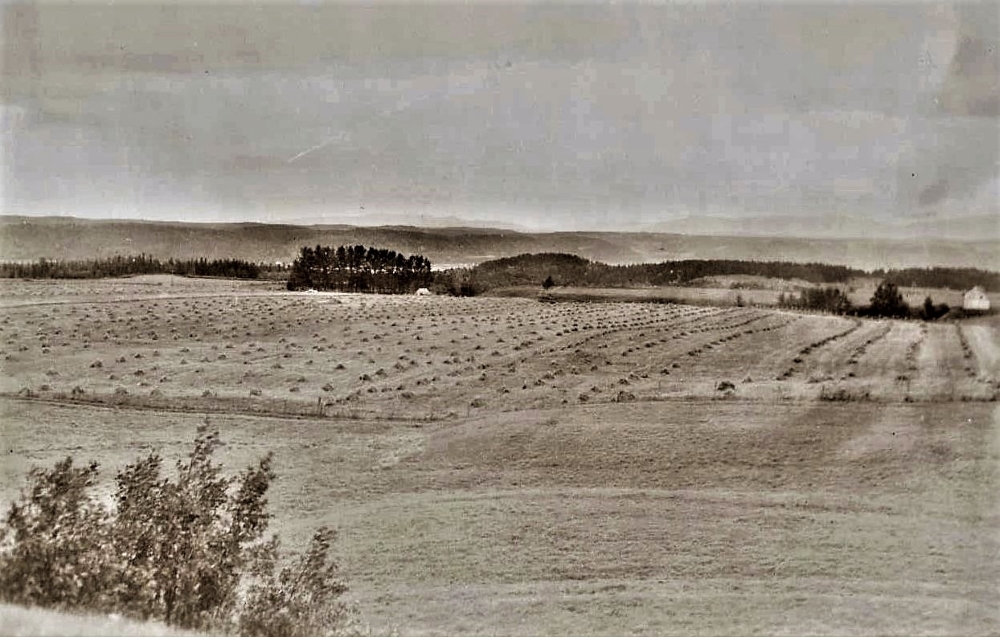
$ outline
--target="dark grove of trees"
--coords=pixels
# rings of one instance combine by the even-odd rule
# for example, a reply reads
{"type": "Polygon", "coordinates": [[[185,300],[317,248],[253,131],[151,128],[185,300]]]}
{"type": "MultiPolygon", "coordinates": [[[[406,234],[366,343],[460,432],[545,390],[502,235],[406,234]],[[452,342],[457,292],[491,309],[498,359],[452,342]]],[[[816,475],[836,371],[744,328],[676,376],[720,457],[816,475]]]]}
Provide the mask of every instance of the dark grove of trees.
{"type": "Polygon", "coordinates": [[[0,278],[65,279],[85,279],[119,277],[150,274],[171,274],[183,276],[198,276],[249,279],[258,279],[262,266],[238,259],[222,259],[160,260],[145,254],[135,256],[116,256],[108,258],[77,261],[66,261],[42,259],[31,263],[0,263],[0,278]]]}
{"type": "Polygon", "coordinates": [[[876,270],[872,272],[872,276],[890,281],[901,287],[918,287],[943,288],[957,290],[967,290],[977,285],[982,287],[987,291],[995,292],[1000,290],[1000,273],[981,270],[974,268],[954,268],[932,267],[930,268],[910,268],[894,270],[876,270]]]}
{"type": "Polygon", "coordinates": [[[597,285],[598,273],[601,269],[610,267],[602,263],[593,262],[575,255],[559,253],[540,253],[501,258],[482,263],[468,270],[453,273],[454,285],[450,280],[444,285],[446,289],[456,287],[461,291],[463,284],[465,288],[477,293],[501,287],[522,286],[536,287],[547,278],[551,278],[554,285],[566,286],[587,285],[597,285]]]}
{"type": "Polygon", "coordinates": [[[700,277],[745,274],[787,279],[796,278],[818,283],[847,282],[852,276],[864,276],[863,272],[842,266],[810,263],[762,262],[717,260],[693,260],[671,261],[653,264],[638,264],[614,266],[581,258],[575,255],[558,253],[542,253],[503,258],[478,264],[469,271],[467,277],[474,289],[483,291],[500,287],[530,285],[535,286],[550,276],[555,285],[590,287],[650,287],[670,285],[683,285],[700,277]]]}
{"type": "Polygon", "coordinates": [[[815,263],[798,263],[767,261],[713,260],[681,260],[650,264],[639,264],[619,266],[604,266],[609,269],[600,278],[610,281],[631,280],[646,285],[683,285],[695,279],[712,276],[749,275],[785,279],[801,279],[817,284],[844,283],[857,276],[864,276],[865,272],[844,266],[815,263]]]}
{"type": "Polygon", "coordinates": [[[288,290],[314,289],[350,292],[409,293],[432,284],[431,260],[419,255],[407,256],[389,249],[362,246],[342,246],[336,249],[317,245],[315,248],[303,247],[299,256],[293,264],[287,286],[288,290]]]}
{"type": "Polygon", "coordinates": [[[909,316],[910,312],[909,306],[904,300],[901,293],[896,285],[890,281],[882,281],[870,299],[870,304],[866,311],[867,315],[876,317],[905,318],[909,316]]]}
{"type": "MultiPolygon", "coordinates": [[[[678,260],[651,264],[611,265],[587,260],[571,254],[542,253],[503,258],[482,263],[468,270],[440,273],[438,279],[444,289],[448,290],[450,281],[460,281],[461,285],[449,286],[478,294],[495,288],[530,285],[535,286],[550,276],[556,285],[588,287],[649,287],[687,284],[696,279],[712,276],[749,275],[783,279],[799,279],[819,285],[846,283],[855,278],[875,276],[899,285],[913,285],[963,290],[979,285],[988,291],[1000,291],[1000,274],[972,268],[950,268],[938,267],[922,269],[878,270],[873,273],[850,267],[818,263],[796,263],[776,261],[708,260],[678,260]]],[[[836,298],[805,299],[810,303],[840,303],[836,298]]]]}

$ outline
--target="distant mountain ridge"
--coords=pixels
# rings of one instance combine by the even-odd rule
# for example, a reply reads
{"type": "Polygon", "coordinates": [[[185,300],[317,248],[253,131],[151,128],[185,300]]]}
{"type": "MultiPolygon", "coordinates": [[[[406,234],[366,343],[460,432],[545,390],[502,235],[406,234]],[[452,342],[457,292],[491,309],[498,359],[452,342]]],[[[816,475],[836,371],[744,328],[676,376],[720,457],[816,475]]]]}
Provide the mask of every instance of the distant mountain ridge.
{"type": "Polygon", "coordinates": [[[892,238],[917,241],[931,237],[937,240],[960,241],[978,241],[987,236],[1000,240],[1000,213],[982,213],[943,218],[932,216],[887,220],[870,219],[847,215],[759,215],[743,216],[691,215],[649,225],[643,229],[652,232],[673,232],[698,235],[751,236],[787,237],[792,236],[846,240],[863,237],[892,238]]]}
{"type": "Polygon", "coordinates": [[[0,258],[5,260],[84,259],[143,253],[159,258],[239,258],[257,262],[292,262],[302,246],[362,244],[390,248],[401,252],[426,256],[436,265],[469,265],[500,257],[539,252],[563,252],[612,264],[655,262],[684,259],[734,259],[820,262],[868,269],[936,266],[975,267],[1000,271],[1000,237],[980,241],[799,238],[763,236],[692,235],[662,232],[527,232],[495,228],[265,224],[261,223],[203,223],[127,220],[99,220],[64,217],[0,216],[0,258]]]}

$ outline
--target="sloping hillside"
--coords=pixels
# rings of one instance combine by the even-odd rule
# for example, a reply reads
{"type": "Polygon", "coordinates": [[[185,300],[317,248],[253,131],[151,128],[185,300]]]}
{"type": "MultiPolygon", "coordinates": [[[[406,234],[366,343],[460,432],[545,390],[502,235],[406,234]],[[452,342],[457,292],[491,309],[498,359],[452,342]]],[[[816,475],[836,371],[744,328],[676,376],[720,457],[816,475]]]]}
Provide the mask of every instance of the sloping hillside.
{"type": "MultiPolygon", "coordinates": [[[[853,279],[869,278],[877,285],[883,277],[900,285],[946,288],[961,291],[979,284],[989,291],[1000,291],[1000,273],[973,268],[949,268],[939,267],[899,270],[892,269],[871,273],[838,265],[781,261],[708,259],[667,261],[654,264],[611,265],[569,254],[547,253],[521,255],[483,262],[472,268],[467,277],[479,292],[505,287],[536,286],[550,276],[552,285],[567,286],[633,288],[679,285],[691,286],[698,280],[702,287],[718,287],[708,282],[716,277],[755,276],[773,280],[772,287],[780,280],[787,289],[789,281],[799,280],[813,284],[845,284],[853,279]]],[[[731,280],[723,287],[730,288],[735,282],[731,280]]]]}

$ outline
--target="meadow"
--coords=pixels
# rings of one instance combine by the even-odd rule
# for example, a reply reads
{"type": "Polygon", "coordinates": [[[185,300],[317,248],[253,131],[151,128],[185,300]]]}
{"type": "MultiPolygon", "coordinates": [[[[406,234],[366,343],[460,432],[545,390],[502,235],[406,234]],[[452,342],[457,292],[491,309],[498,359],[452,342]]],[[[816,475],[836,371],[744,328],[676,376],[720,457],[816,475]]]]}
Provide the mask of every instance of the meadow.
{"type": "Polygon", "coordinates": [[[301,547],[316,526],[329,523],[340,532],[336,552],[365,620],[377,628],[398,626],[402,634],[991,634],[1000,623],[996,581],[1000,581],[1000,323],[993,317],[967,322],[875,321],[760,308],[633,302],[541,302],[527,298],[459,298],[284,292],[275,284],[153,277],[111,281],[0,281],[0,441],[0,502],[12,501],[29,467],[66,457],[100,461],[109,484],[117,467],[154,448],[171,460],[186,452],[197,426],[207,420],[223,434],[221,461],[234,472],[265,452],[274,450],[278,478],[271,497],[274,525],[288,548],[301,547]]]}

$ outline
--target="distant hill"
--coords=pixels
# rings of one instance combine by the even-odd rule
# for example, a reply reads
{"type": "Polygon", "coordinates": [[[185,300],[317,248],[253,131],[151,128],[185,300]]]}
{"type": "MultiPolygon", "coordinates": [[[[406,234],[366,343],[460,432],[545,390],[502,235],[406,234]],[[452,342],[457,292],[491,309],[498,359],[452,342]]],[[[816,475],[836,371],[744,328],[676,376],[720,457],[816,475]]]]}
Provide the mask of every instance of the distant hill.
{"type": "Polygon", "coordinates": [[[551,280],[552,285],[591,288],[638,288],[703,285],[711,279],[728,278],[744,276],[756,277],[756,282],[768,280],[772,288],[779,284],[800,281],[812,285],[846,284],[852,280],[873,276],[878,279],[884,278],[904,286],[943,288],[961,291],[980,284],[988,291],[1000,291],[1000,272],[971,268],[953,268],[937,266],[932,268],[892,269],[870,273],[841,265],[780,261],[708,259],[664,261],[666,262],[614,266],[581,258],[574,254],[526,254],[480,263],[467,272],[453,274],[451,280],[442,280],[460,292],[456,285],[466,282],[466,292],[479,293],[498,289],[540,285],[542,281],[551,280]]]}
{"type": "Polygon", "coordinates": [[[65,217],[0,216],[0,256],[3,260],[84,259],[143,253],[159,258],[238,258],[260,262],[292,262],[302,246],[359,244],[384,247],[430,258],[436,268],[445,265],[470,265],[497,258],[527,253],[569,253],[611,264],[639,263],[686,259],[729,259],[822,262],[866,269],[937,266],[972,267],[1000,270],[1000,237],[982,241],[855,239],[819,239],[749,236],[699,236],[660,232],[577,232],[533,233],[484,228],[426,228],[407,226],[292,225],[288,224],[159,222],[132,220],[94,220],[65,217]]]}
{"type": "Polygon", "coordinates": [[[832,214],[828,215],[790,215],[786,214],[725,216],[705,214],[684,215],[671,220],[650,225],[642,229],[653,232],[661,231],[696,235],[713,235],[753,237],[783,237],[796,236],[829,239],[843,239],[858,235],[860,229],[865,237],[896,238],[914,241],[929,237],[951,241],[978,241],[985,237],[1000,239],[1000,214],[994,213],[939,216],[928,215],[899,219],[876,219],[855,215],[832,214]]]}

